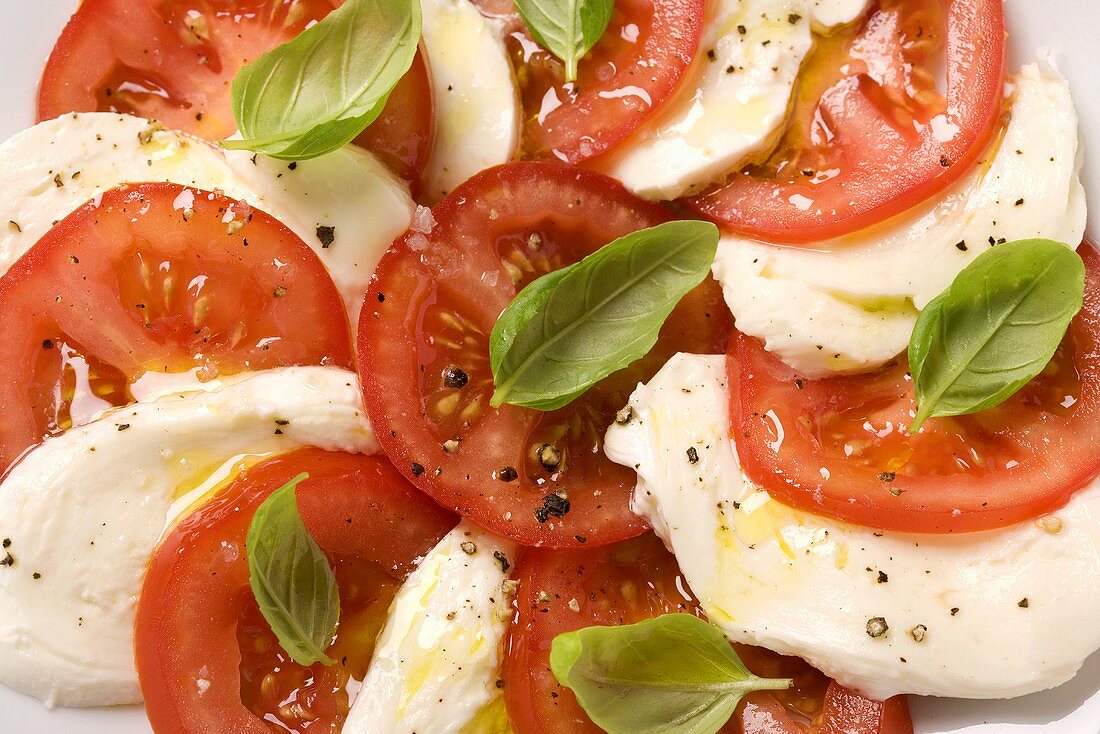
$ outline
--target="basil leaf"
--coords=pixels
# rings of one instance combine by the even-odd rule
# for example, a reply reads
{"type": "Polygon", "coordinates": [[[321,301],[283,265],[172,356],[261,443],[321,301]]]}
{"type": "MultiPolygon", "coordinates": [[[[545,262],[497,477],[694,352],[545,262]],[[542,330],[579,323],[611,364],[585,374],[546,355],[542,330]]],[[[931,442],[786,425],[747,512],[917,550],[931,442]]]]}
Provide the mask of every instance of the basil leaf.
{"type": "Polygon", "coordinates": [[[331,641],[339,619],[340,605],[335,576],[324,553],[305,527],[298,513],[296,486],[309,475],[300,474],[268,497],[257,510],[249,526],[246,545],[251,587],[261,612],[284,649],[294,661],[302,665],[311,665],[319,661],[327,666],[335,662],[324,653],[331,641]]]}
{"type": "Polygon", "coordinates": [[[680,299],[708,275],[717,247],[718,231],[712,223],[697,221],[674,221],[633,233],[609,243],[580,262],[536,280],[521,291],[499,318],[490,336],[490,360],[496,388],[490,404],[496,408],[505,403],[543,410],[553,410],[569,403],[601,379],[643,357],[655,344],[661,327],[680,299]]]}
{"type": "Polygon", "coordinates": [[[958,275],[946,291],[929,303],[919,316],[907,351],[919,409],[909,430],[915,434],[927,418],[968,414],[988,409],[1002,403],[1043,370],[1053,356],[1072,319],[1082,306],[1085,268],[1079,255],[1062,243],[1041,239],[1030,239],[999,245],[981,254],[958,275]]]}
{"type": "Polygon", "coordinates": [[[616,627],[590,627],[556,636],[552,643],[550,659],[552,672],[560,683],[570,688],[591,720],[610,734],[714,734],[729,720],[742,696],[758,690],[782,690],[790,687],[791,679],[762,679],[749,673],[720,630],[690,614],[668,614],[636,624],[616,627]]]}
{"type": "Polygon", "coordinates": [[[282,160],[302,160],[322,155],[346,145],[379,116],[393,88],[413,63],[421,30],[421,13],[419,0],[349,0],[291,41],[276,48],[240,70],[232,86],[232,109],[243,139],[222,142],[225,148],[254,150],[282,160]]]}
{"type": "Polygon", "coordinates": [[[576,81],[578,62],[596,43],[604,33],[610,21],[614,0],[515,0],[516,6],[527,27],[537,42],[564,62],[566,82],[576,81]]]}

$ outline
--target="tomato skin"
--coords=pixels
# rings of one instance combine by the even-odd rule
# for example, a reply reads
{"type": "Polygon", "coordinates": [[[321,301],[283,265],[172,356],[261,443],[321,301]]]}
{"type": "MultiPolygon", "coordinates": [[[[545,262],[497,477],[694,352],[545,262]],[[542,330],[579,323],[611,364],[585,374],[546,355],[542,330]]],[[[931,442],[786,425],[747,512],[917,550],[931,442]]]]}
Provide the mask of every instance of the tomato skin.
{"type": "Polygon", "coordinates": [[[368,413],[373,417],[383,448],[406,477],[440,503],[521,544],[560,547],[604,544],[640,534],[646,527],[627,507],[635,473],[606,459],[598,452],[603,433],[638,382],[646,380],[676,351],[701,351],[726,345],[730,321],[718,287],[710,278],[684,299],[664,326],[657,346],[646,358],[608,378],[566,408],[546,413],[514,406],[488,407],[493,381],[488,362],[488,337],[498,316],[522,286],[542,274],[571,263],[621,235],[669,220],[663,207],[637,199],[608,177],[555,163],[511,163],[481,172],[459,187],[433,209],[431,232],[411,231],[391,247],[376,269],[359,322],[360,374],[368,413]],[[562,516],[538,514],[552,492],[566,492],[569,504],[562,516]],[[552,471],[536,455],[543,446],[553,446],[560,460],[552,471]],[[448,385],[445,375],[454,368],[461,368],[461,384],[448,385]]]}
{"type": "Polygon", "coordinates": [[[864,56],[844,65],[840,80],[801,112],[796,107],[795,116],[807,122],[788,131],[789,138],[764,166],[734,174],[728,182],[687,201],[697,212],[736,233],[760,240],[793,244],[821,243],[879,223],[935,196],[971,172],[994,138],[1001,119],[1006,61],[1004,14],[1002,0],[935,0],[931,5],[946,5],[947,92],[943,108],[948,112],[921,120],[919,100],[908,96],[917,71],[932,80],[935,71],[909,70],[902,65],[926,30],[921,24],[905,39],[899,29],[912,11],[905,0],[890,0],[872,12],[862,34],[864,56]],[[822,160],[799,160],[800,152],[822,150],[822,160]],[[953,125],[959,131],[946,143],[939,139],[953,125]],[[809,176],[798,173],[808,167],[809,176]]]}
{"type": "Polygon", "coordinates": [[[812,729],[813,734],[912,734],[913,727],[906,696],[894,696],[883,702],[872,701],[853,691],[833,682],[826,693],[822,722],[812,729]]]}
{"type": "MultiPolygon", "coordinates": [[[[269,495],[303,470],[311,476],[297,487],[298,510],[308,530],[328,556],[347,556],[369,561],[391,572],[396,584],[411,572],[415,559],[428,551],[454,525],[455,517],[427,502],[403,480],[381,456],[354,455],[309,449],[271,459],[243,472],[216,496],[170,531],[151,560],[139,601],[135,626],[136,663],[149,720],[156,734],[270,733],[272,727],[247,708],[241,700],[242,657],[237,630],[242,615],[242,599],[252,600],[244,541],[253,513],[269,495]],[[210,683],[200,690],[199,679],[210,683]]],[[[338,710],[336,703],[323,698],[314,706],[338,710]]],[[[322,675],[329,670],[317,665],[313,674],[322,675]]]]}
{"type": "Polygon", "coordinates": [[[998,407],[971,415],[929,419],[915,437],[906,432],[916,407],[905,357],[875,373],[810,380],[802,378],[750,337],[736,334],[728,354],[731,430],[746,476],[781,501],[814,512],[869,527],[907,532],[951,533],[987,530],[1033,519],[1060,507],[1100,473],[1100,456],[1094,448],[1100,440],[1100,253],[1086,241],[1079,250],[1086,267],[1085,304],[1071,324],[1059,352],[1043,373],[998,407]],[[782,439],[777,441],[777,426],[782,426],[782,439]]]}
{"type": "Polygon", "coordinates": [[[617,0],[609,26],[593,49],[579,62],[577,82],[565,83],[564,64],[538,45],[511,3],[500,0],[473,0],[486,15],[505,19],[507,45],[516,71],[524,110],[523,158],[533,160],[558,160],[576,164],[607,151],[628,136],[674,92],[698,48],[705,12],[705,0],[617,0]]]}
{"type": "Polygon", "coordinates": [[[130,403],[129,384],[146,372],[181,372],[198,367],[200,380],[242,371],[293,365],[332,365],[352,369],[353,358],[342,298],[316,254],[284,225],[263,212],[219,194],[153,182],[109,190],[60,221],[0,278],[0,310],[6,325],[0,336],[0,356],[9,366],[0,378],[0,411],[8,418],[0,424],[0,467],[7,467],[28,447],[68,426],[77,373],[87,366],[88,393],[115,406],[130,403]]]}
{"type": "MultiPolygon", "coordinates": [[[[83,0],[58,39],[43,72],[38,94],[37,121],[52,119],[69,112],[116,111],[158,120],[168,127],[211,140],[222,140],[238,130],[231,109],[231,85],[239,69],[264,53],[296,37],[312,21],[321,20],[343,0],[83,0]]],[[[430,152],[434,132],[432,94],[423,52],[398,84],[377,121],[355,141],[378,155],[396,174],[411,183],[418,179],[430,152]]]]}

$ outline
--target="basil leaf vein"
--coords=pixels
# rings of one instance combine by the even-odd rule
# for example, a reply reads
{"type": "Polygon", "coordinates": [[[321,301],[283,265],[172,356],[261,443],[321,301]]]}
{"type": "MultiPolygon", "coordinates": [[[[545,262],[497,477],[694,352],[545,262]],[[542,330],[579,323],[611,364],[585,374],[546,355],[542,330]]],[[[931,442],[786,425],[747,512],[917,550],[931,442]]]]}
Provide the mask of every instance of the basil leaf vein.
{"type": "Polygon", "coordinates": [[[292,40],[267,53],[239,71],[232,88],[232,109],[243,139],[223,141],[225,148],[255,150],[283,160],[301,160],[321,156],[350,142],[379,116],[394,86],[409,69],[416,55],[422,20],[419,0],[350,0],[292,40]]]}
{"type": "Polygon", "coordinates": [[[907,352],[919,409],[909,429],[915,434],[927,418],[968,414],[989,409],[1002,403],[1042,371],[1054,355],[1070,323],[1083,304],[1084,268],[1080,255],[1064,244],[1044,239],[1029,239],[999,245],[985,252],[962,270],[945,292],[931,301],[918,317],[907,352]]]}
{"type": "Polygon", "coordinates": [[[553,410],[568,404],[600,380],[644,356],[655,345],[661,327],[680,299],[708,275],[717,246],[718,230],[712,223],[697,221],[674,221],[629,234],[607,245],[576,264],[541,277],[522,290],[495,323],[490,339],[490,362],[496,387],[491,403],[495,408],[505,403],[542,410],[553,410]]]}
{"type": "Polygon", "coordinates": [[[764,679],[753,675],[740,660],[722,633],[711,625],[689,614],[667,614],[638,624],[613,627],[590,627],[556,636],[552,643],[550,659],[552,671],[559,682],[571,689],[592,721],[611,734],[714,734],[729,720],[742,696],[754,691],[787,689],[792,682],[787,679],[764,679]]]}
{"type": "Polygon", "coordinates": [[[330,665],[335,662],[324,653],[331,641],[339,619],[340,605],[336,579],[325,555],[304,525],[298,512],[295,487],[309,475],[300,474],[268,497],[256,511],[248,530],[246,548],[251,587],[261,612],[283,648],[294,661],[302,665],[311,665],[317,662],[330,665]]]}
{"type": "Polygon", "coordinates": [[[579,60],[585,56],[598,41],[608,27],[615,0],[515,0],[515,4],[522,18],[537,42],[564,62],[566,82],[576,81],[579,60]]]}

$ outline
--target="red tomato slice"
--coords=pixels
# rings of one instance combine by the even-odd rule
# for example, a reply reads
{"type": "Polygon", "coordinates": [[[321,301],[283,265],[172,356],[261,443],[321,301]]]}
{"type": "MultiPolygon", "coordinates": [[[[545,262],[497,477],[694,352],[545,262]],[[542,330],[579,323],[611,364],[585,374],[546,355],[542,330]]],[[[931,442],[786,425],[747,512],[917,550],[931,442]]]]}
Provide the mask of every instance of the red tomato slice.
{"type": "Polygon", "coordinates": [[[760,692],[747,695],[740,705],[730,734],[804,734],[804,728],[798,724],[782,704],[771,694],[760,692]]]}
{"type": "Polygon", "coordinates": [[[485,14],[506,19],[508,47],[516,70],[524,112],[523,157],[531,159],[557,159],[576,164],[610,149],[638,127],[676,88],[699,46],[706,0],[617,0],[608,28],[594,48],[580,61],[576,83],[565,83],[563,63],[538,45],[523,23],[514,5],[506,0],[473,0],[485,14]]]}
{"type": "MultiPolygon", "coordinates": [[[[342,0],[83,0],[60,36],[45,67],[38,94],[38,120],[48,120],[69,112],[114,111],[155,119],[172,128],[213,140],[221,140],[237,130],[230,106],[231,84],[240,67],[295,37],[311,23],[326,16],[342,0]]],[[[406,181],[417,181],[429,154],[433,134],[431,89],[425,62],[421,57],[397,86],[379,119],[357,141],[370,149],[406,181]]]]}
{"type": "Polygon", "coordinates": [[[1041,374],[999,407],[971,415],[930,419],[914,437],[906,432],[916,409],[911,379],[904,356],[876,373],[811,380],[802,378],[750,337],[737,334],[729,351],[732,432],[747,476],[783,502],[872,528],[937,533],[985,530],[1031,519],[1058,508],[1100,473],[1100,305],[1100,254],[1087,242],[1079,249],[1086,266],[1085,302],[1053,360],[1041,374]]]}
{"type": "Polygon", "coordinates": [[[410,186],[415,197],[419,189],[421,176],[433,146],[435,130],[433,119],[434,105],[430,78],[425,54],[422,48],[410,68],[394,88],[381,114],[354,142],[370,151],[410,186]]]}
{"type": "Polygon", "coordinates": [[[387,454],[411,481],[445,506],[525,545],[563,546],[606,543],[640,534],[645,526],[627,507],[635,472],[608,461],[600,451],[602,435],[639,380],[646,380],[677,351],[704,352],[727,343],[730,323],[718,286],[709,279],[685,298],[664,325],[659,342],[646,358],[611,376],[567,407],[548,413],[512,406],[491,409],[492,376],[488,361],[488,339],[496,319],[523,286],[541,275],[577,261],[617,237],[668,220],[665,209],[635,198],[611,178],[553,163],[513,163],[484,171],[457,188],[432,211],[435,223],[430,232],[411,231],[389,249],[377,268],[360,321],[360,370],[367,407],[387,454]]]}
{"type": "Polygon", "coordinates": [[[833,682],[829,687],[825,697],[822,721],[811,729],[812,734],[912,734],[913,727],[907,700],[904,696],[895,696],[883,702],[872,701],[853,691],[833,682]]]}
{"type": "Polygon", "coordinates": [[[421,497],[382,457],[304,450],[267,461],[247,470],[169,533],[152,559],[142,589],[135,622],[136,661],[147,713],[154,731],[196,734],[293,732],[338,731],[347,714],[357,680],[363,679],[392,597],[419,557],[425,553],[454,525],[454,517],[421,497]],[[336,573],[341,599],[341,617],[335,640],[327,654],[340,662],[332,666],[302,667],[287,658],[260,612],[249,585],[245,539],[254,511],[272,492],[303,471],[311,476],[297,487],[298,508],[306,527],[329,557],[336,573]]]}
{"type": "Polygon", "coordinates": [[[199,378],[281,366],[330,364],[351,368],[353,362],[348,325],[342,301],[323,264],[306,244],[273,217],[222,195],[166,184],[144,184],[110,190],[61,221],[0,278],[0,357],[6,365],[0,383],[0,469],[7,467],[27,448],[70,426],[73,401],[93,401],[101,408],[131,402],[129,384],[146,372],[182,372],[199,366],[199,378]]]}
{"type": "Polygon", "coordinates": [[[972,169],[994,136],[1000,118],[1005,67],[1005,35],[1002,0],[883,0],[857,33],[826,38],[800,78],[800,89],[786,135],[768,160],[734,175],[728,183],[689,201],[700,213],[739,233],[761,239],[794,244],[825,241],[880,222],[938,194],[972,169]],[[936,70],[945,64],[947,78],[946,97],[936,90],[936,70]]]}
{"type": "MultiPolygon", "coordinates": [[[[518,614],[512,628],[503,671],[505,698],[516,734],[598,734],[603,731],[589,720],[571,690],[558,684],[549,666],[551,642],[556,635],[589,626],[629,624],[672,612],[703,614],[671,555],[654,535],[649,535],[593,550],[526,550],[519,560],[518,614]]],[[[805,734],[806,728],[795,721],[820,718],[827,704],[826,691],[832,690],[829,679],[798,658],[784,657],[760,648],[734,645],[743,662],[756,676],[793,678],[793,687],[786,691],[749,695],[723,730],[728,734],[805,734]]],[[[850,734],[880,734],[876,729],[852,729],[850,734]]],[[[843,722],[826,709],[824,722],[843,722]]],[[[884,729],[881,734],[898,734],[904,730],[884,729]]],[[[830,734],[848,730],[832,729],[830,734]]]]}

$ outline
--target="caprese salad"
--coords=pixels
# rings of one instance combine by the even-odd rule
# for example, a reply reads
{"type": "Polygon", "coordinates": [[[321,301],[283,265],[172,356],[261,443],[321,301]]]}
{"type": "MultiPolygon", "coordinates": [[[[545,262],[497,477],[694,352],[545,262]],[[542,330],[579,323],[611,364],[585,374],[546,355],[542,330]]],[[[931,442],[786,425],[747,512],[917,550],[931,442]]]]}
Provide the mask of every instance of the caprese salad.
{"type": "Polygon", "coordinates": [[[37,97],[38,123],[0,145],[0,506],[0,683],[56,707],[144,706],[154,733],[326,732],[352,734],[716,734],[912,734],[907,695],[1007,699],[1066,683],[1100,640],[1100,254],[1086,241],[1076,110],[1052,56],[1007,69],[1002,0],[82,0],[48,58],[37,97]]]}

